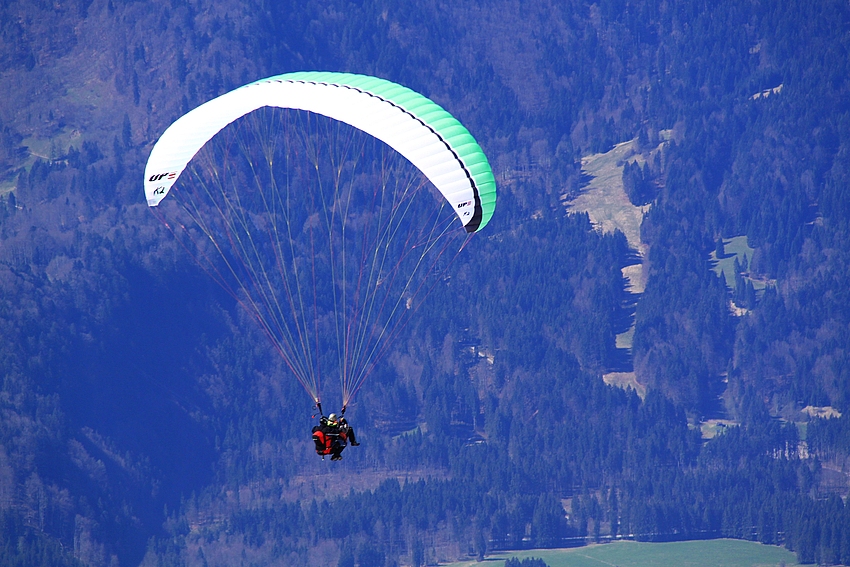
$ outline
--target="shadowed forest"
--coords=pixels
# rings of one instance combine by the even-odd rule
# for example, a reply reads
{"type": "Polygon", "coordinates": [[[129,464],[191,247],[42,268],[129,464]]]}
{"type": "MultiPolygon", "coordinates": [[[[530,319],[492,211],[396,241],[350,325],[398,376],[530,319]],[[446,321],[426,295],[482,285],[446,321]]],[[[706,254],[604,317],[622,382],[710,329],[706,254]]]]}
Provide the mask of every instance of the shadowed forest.
{"type": "Polygon", "coordinates": [[[0,536],[0,564],[122,566],[331,565],[342,567],[421,566],[503,550],[575,546],[621,538],[656,541],[728,537],[786,546],[804,563],[850,564],[850,104],[850,5],[831,0],[637,2],[630,0],[394,3],[381,0],[312,2],[71,0],[61,4],[21,0],[0,4],[0,536]],[[402,331],[347,411],[361,441],[338,464],[319,460],[310,441],[313,405],[249,315],[199,267],[145,204],[142,172],[153,144],[173,120],[207,100],[259,78],[303,69],[375,74],[423,93],[457,117],[477,139],[493,166],[499,197],[491,224],[473,237],[402,331]],[[633,139],[645,158],[658,147],[662,130],[671,132],[662,150],[623,171],[631,202],[650,205],[641,228],[649,268],[645,291],[632,295],[620,270],[638,261],[622,233],[602,234],[585,215],[567,215],[562,201],[582,192],[581,158],[633,139]],[[711,259],[724,257],[723,242],[744,236],[753,255],[729,282],[711,259]],[[605,385],[603,373],[633,370],[647,396],[605,385]],[[632,351],[617,350],[615,337],[635,324],[632,351]],[[720,435],[702,434],[707,420],[723,420],[720,435]]]}

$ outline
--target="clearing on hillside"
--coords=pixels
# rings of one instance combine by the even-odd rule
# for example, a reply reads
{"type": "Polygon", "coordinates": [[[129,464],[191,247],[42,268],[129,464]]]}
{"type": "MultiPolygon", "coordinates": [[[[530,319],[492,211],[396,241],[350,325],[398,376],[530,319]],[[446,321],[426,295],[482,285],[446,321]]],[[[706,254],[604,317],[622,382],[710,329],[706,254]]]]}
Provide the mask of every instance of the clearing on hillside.
{"type": "MultiPolygon", "coordinates": [[[[623,171],[626,163],[637,162],[642,165],[646,160],[646,156],[638,153],[636,139],[617,144],[608,152],[582,157],[582,173],[591,180],[581,194],[570,201],[568,194],[561,197],[569,213],[587,213],[592,223],[603,232],[613,232],[618,229],[625,235],[630,247],[638,252],[642,262],[622,268],[622,273],[628,282],[631,293],[640,294],[645,290],[647,267],[645,260],[648,251],[640,238],[640,226],[649,205],[636,206],[631,203],[623,185],[623,171]]],[[[642,398],[645,394],[645,387],[638,383],[634,372],[613,372],[603,375],[605,383],[619,387],[635,389],[642,398]]],[[[616,348],[630,351],[633,343],[634,325],[616,337],[616,348]]],[[[663,143],[646,155],[651,155],[663,148],[663,143]]],[[[669,132],[661,132],[661,139],[669,139],[669,132]]]]}
{"type": "MultiPolygon", "coordinates": [[[[713,269],[718,276],[723,273],[727,283],[730,288],[734,286],[736,273],[734,266],[736,259],[740,265],[750,264],[755,250],[748,245],[748,240],[746,236],[737,236],[727,239],[723,239],[724,249],[725,254],[722,258],[718,258],[715,250],[710,254],[713,265],[713,269]]],[[[748,278],[753,283],[753,287],[757,290],[763,290],[766,286],[766,282],[760,279],[748,278]]]]}

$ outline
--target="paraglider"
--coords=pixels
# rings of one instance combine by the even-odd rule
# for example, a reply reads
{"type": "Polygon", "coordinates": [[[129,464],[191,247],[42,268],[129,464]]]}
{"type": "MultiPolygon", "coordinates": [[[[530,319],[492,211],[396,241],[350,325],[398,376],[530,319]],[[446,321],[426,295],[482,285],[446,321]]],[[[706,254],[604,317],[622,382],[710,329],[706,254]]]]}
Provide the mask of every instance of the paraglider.
{"type": "Polygon", "coordinates": [[[356,446],[361,444],[357,442],[354,429],[344,417],[345,407],[339,416],[332,412],[328,417],[322,416],[318,425],[313,427],[312,436],[317,454],[321,456],[331,455],[331,460],[341,460],[343,451],[347,445],[356,446]]]}
{"type": "MultiPolygon", "coordinates": [[[[257,322],[294,377],[301,383],[321,412],[321,378],[327,375],[340,376],[342,412],[388,350],[408,319],[475,232],[487,226],[495,209],[495,180],[484,152],[462,124],[433,101],[396,83],[369,76],[326,72],[297,72],[256,81],[208,101],[176,120],[153,146],[145,171],[145,192],[148,205],[198,263],[236,299],[257,322]]],[[[342,418],[335,425],[325,417],[328,434],[321,439],[322,450],[336,456],[331,436],[356,444],[353,431],[342,418]]]]}

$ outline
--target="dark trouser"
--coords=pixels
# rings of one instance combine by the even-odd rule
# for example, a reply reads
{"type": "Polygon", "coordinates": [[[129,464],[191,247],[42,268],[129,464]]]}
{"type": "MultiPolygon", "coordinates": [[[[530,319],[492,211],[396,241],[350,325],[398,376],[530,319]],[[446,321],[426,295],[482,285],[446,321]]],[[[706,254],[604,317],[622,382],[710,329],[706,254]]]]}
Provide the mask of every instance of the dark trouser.
{"type": "Polygon", "coordinates": [[[344,441],[338,437],[333,440],[331,448],[331,452],[332,458],[336,459],[341,458],[341,452],[345,449],[346,445],[345,441],[344,441]]]}

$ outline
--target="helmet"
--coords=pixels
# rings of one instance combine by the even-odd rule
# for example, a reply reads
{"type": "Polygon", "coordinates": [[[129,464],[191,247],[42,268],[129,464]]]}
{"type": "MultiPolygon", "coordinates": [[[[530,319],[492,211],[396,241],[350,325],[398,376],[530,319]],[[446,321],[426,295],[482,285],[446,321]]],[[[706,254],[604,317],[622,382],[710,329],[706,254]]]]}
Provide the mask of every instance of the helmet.
{"type": "Polygon", "coordinates": [[[337,424],[338,419],[337,415],[335,413],[331,413],[328,417],[328,421],[335,424],[336,422],[337,424]]]}

